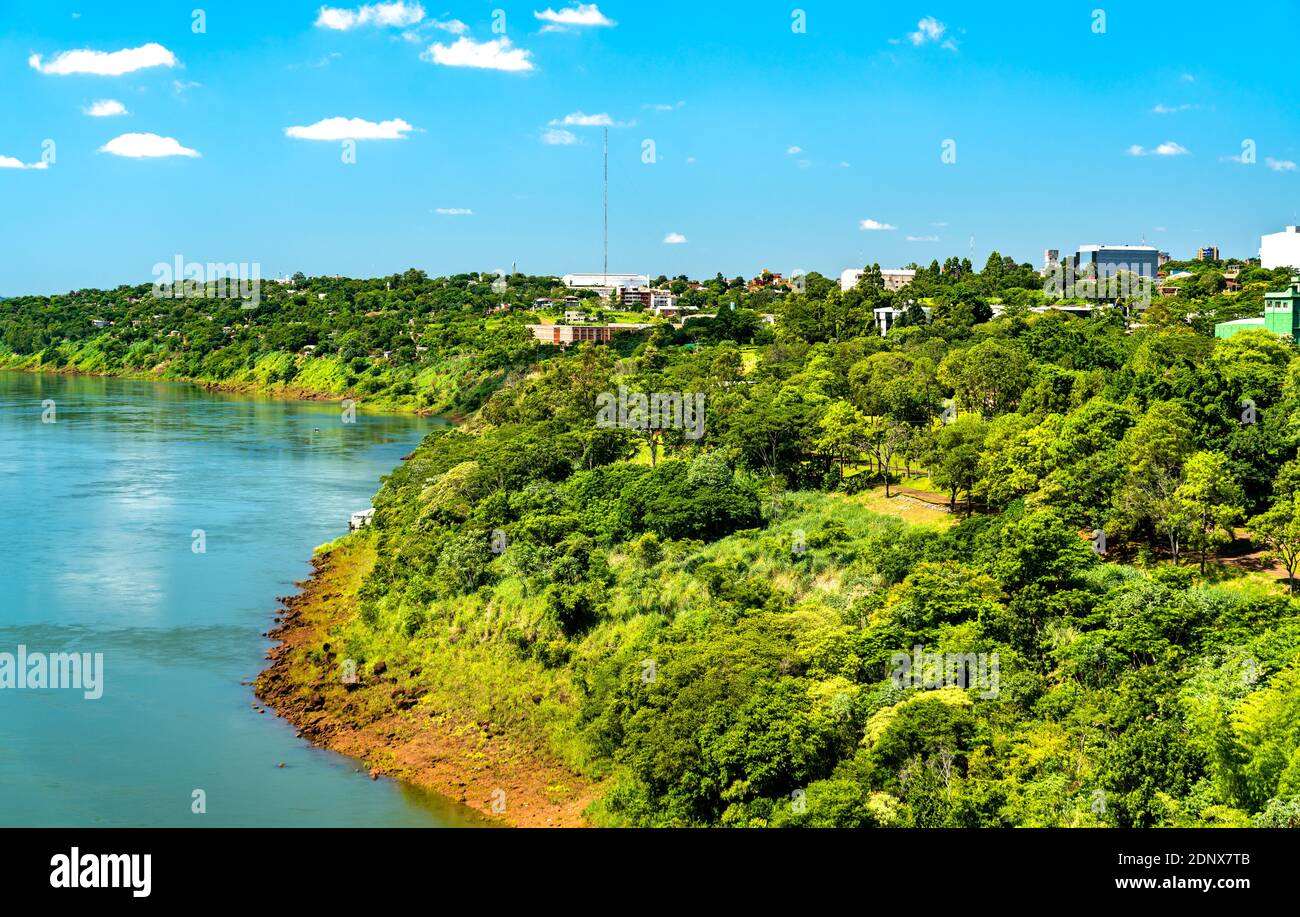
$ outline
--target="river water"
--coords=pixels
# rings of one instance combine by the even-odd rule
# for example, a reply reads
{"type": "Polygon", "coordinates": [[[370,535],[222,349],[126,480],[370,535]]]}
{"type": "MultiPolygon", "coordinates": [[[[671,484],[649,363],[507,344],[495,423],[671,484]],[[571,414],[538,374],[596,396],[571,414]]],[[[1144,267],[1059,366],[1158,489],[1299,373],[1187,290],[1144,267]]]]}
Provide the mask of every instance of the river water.
{"type": "Polygon", "coordinates": [[[345,533],[350,512],[366,507],[380,480],[434,425],[425,419],[359,414],[348,424],[339,405],[287,402],[213,394],[189,385],[0,372],[0,653],[103,653],[102,698],[87,700],[85,690],[0,687],[0,826],[460,826],[478,822],[469,809],[398,782],[369,780],[358,762],[309,746],[279,717],[255,711],[250,683],[262,668],[277,599],[309,575],[312,549],[345,533]],[[195,790],[202,791],[206,813],[194,813],[195,790]]]}

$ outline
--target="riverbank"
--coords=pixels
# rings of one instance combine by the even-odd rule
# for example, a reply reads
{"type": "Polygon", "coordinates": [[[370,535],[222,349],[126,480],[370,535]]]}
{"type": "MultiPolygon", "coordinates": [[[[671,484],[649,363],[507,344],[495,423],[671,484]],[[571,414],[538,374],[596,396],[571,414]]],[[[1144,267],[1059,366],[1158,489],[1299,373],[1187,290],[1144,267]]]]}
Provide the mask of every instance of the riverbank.
{"type": "Polygon", "coordinates": [[[372,775],[399,778],[463,803],[500,825],[524,827],[585,827],[584,812],[597,794],[597,785],[567,769],[544,749],[491,723],[467,719],[420,680],[421,670],[380,659],[357,669],[355,683],[345,684],[343,656],[336,634],[357,615],[357,590],[376,560],[373,542],[365,533],[336,543],[313,558],[314,573],[299,594],[282,600],[285,610],[269,636],[281,642],[267,653],[271,664],[257,679],[255,693],[275,712],[289,721],[312,743],[359,759],[372,775]]]}
{"type": "MultiPolygon", "coordinates": [[[[371,412],[431,417],[445,416],[445,412],[430,408],[420,407],[414,397],[407,399],[375,398],[348,391],[328,392],[287,383],[266,384],[245,380],[214,380],[186,377],[170,377],[151,371],[126,372],[88,370],[69,365],[56,367],[42,364],[33,364],[28,360],[7,360],[0,354],[0,371],[10,371],[41,375],[120,379],[124,380],[194,385],[206,391],[251,396],[284,401],[337,402],[347,399],[355,400],[357,406],[371,412]]],[[[455,416],[447,418],[454,423],[459,422],[455,416]]]]}

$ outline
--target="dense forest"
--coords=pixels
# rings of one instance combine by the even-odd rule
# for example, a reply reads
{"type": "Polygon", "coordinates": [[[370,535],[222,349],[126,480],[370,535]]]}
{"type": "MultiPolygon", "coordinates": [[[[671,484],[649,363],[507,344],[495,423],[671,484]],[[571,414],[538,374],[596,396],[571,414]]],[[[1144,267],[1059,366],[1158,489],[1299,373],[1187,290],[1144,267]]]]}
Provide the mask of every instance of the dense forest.
{"type": "Polygon", "coordinates": [[[1047,309],[1040,275],[995,253],[980,272],[958,258],[920,268],[912,285],[889,293],[872,269],[848,292],[816,273],[793,289],[749,291],[741,279],[662,280],[716,319],[619,336],[611,347],[537,348],[524,329],[533,300],[557,294],[555,278],[510,277],[504,290],[488,274],[431,279],[419,271],[368,281],[302,277],[265,294],[256,311],[209,300],[154,300],[147,287],[12,299],[0,309],[0,365],[285,386],[377,404],[467,415],[458,427],[432,434],[382,485],[374,525],[343,543],[373,560],[339,646],[368,673],[381,664],[403,697],[453,702],[474,719],[523,736],[603,787],[588,816],[596,824],[666,826],[1300,826],[1300,620],[1289,584],[1300,550],[1300,351],[1262,330],[1216,341],[1213,323],[1263,313],[1263,293],[1286,288],[1288,274],[1244,264],[1230,293],[1223,262],[1186,262],[1177,295],[1103,305],[1085,318],[1047,309]],[[635,407],[703,396],[702,433],[635,407]],[[904,314],[886,336],[877,332],[872,310],[889,304],[904,314]],[[612,394],[634,410],[601,423],[612,394]]]}

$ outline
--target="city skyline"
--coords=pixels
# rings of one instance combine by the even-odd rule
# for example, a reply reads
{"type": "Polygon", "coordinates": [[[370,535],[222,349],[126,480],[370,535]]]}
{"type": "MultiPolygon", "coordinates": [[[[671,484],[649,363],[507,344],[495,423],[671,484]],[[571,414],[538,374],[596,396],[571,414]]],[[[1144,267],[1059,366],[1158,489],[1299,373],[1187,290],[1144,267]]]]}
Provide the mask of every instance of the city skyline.
{"type": "Polygon", "coordinates": [[[0,31],[0,103],[13,114],[0,129],[0,296],[149,282],[153,265],[175,259],[260,264],[265,278],[293,273],[383,276],[414,267],[436,274],[510,269],[549,275],[602,269],[601,132],[610,129],[610,270],[699,277],[816,270],[829,277],[873,261],[889,268],[966,256],[980,267],[992,249],[1038,266],[1044,248],[1072,252],[1084,244],[1150,244],[1184,261],[1209,244],[1239,259],[1259,255],[1259,237],[1295,223],[1296,120],[1282,84],[1253,79],[1251,67],[1281,53],[1300,12],[1279,2],[1260,7],[1271,27],[1247,49],[1227,48],[1203,16],[1167,21],[1156,10],[1045,10],[1030,4],[976,11],[948,2],[869,11],[842,3],[761,4],[745,15],[672,3],[651,9],[628,3],[278,5],[273,10],[238,1],[207,9],[159,1],[112,13],[18,0],[8,5],[0,31]]]}

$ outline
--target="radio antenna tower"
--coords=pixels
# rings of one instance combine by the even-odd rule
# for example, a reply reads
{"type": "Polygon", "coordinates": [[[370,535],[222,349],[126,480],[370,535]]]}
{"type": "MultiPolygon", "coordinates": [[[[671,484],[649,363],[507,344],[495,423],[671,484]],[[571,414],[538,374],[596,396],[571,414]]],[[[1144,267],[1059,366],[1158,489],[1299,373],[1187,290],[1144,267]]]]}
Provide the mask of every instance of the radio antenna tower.
{"type": "Polygon", "coordinates": [[[608,150],[608,128],[604,128],[604,164],[603,187],[604,229],[603,261],[604,283],[608,287],[608,150]]]}

